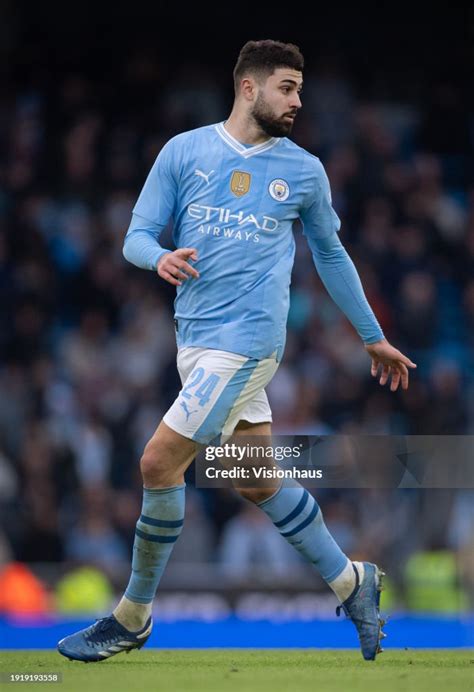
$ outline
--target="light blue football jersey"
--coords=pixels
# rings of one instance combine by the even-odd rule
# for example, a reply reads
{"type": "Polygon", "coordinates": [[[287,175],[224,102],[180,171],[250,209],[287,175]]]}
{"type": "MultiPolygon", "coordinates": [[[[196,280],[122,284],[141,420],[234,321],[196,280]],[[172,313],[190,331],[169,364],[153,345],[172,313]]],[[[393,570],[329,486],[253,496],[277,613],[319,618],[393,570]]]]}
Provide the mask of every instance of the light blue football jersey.
{"type": "Polygon", "coordinates": [[[237,142],[220,123],[179,134],[165,145],[152,168],[133,210],[134,214],[163,228],[173,219],[173,239],[177,248],[192,247],[197,249],[200,279],[189,279],[177,288],[175,307],[178,347],[197,346],[224,350],[259,359],[271,356],[275,351],[280,361],[284,349],[289,301],[289,289],[295,249],[292,225],[300,217],[308,241],[327,237],[340,229],[340,221],[332,206],[328,180],[320,160],[286,138],[273,138],[252,147],[237,142]]]}

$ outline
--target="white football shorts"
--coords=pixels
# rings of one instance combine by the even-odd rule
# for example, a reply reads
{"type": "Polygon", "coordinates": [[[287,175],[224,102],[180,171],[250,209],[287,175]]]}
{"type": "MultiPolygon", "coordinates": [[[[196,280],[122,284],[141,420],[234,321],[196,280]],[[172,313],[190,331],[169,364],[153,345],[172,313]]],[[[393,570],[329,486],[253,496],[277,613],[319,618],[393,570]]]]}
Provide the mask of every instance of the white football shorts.
{"type": "Polygon", "coordinates": [[[239,421],[243,420],[253,423],[271,422],[272,418],[270,406],[264,388],[271,380],[279,365],[275,355],[266,359],[259,360],[233,353],[219,350],[195,347],[185,347],[178,350],[177,365],[183,387],[175,401],[162,419],[172,429],[180,434],[201,444],[207,444],[220,435],[224,438],[230,437],[239,421]]]}

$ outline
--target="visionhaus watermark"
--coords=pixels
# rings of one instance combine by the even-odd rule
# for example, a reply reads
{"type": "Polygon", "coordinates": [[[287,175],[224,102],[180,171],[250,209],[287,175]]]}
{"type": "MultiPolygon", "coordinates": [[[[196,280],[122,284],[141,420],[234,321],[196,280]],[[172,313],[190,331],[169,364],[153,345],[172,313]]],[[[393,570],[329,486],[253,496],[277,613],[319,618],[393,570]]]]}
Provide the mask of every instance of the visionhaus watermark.
{"type": "Polygon", "coordinates": [[[258,468],[254,467],[248,468],[236,466],[230,469],[226,469],[210,466],[205,469],[205,474],[208,479],[241,479],[250,480],[253,478],[256,480],[269,480],[289,478],[309,480],[307,479],[321,479],[324,472],[320,469],[300,469],[294,465],[292,468],[283,469],[276,467],[267,468],[263,467],[258,468]]]}
{"type": "Polygon", "coordinates": [[[215,443],[204,447],[196,459],[196,486],[201,487],[245,487],[249,488],[270,487],[281,480],[292,479],[307,487],[340,488],[474,488],[474,436],[411,436],[343,435],[324,436],[294,435],[263,437],[240,435],[222,444],[215,443]]]}

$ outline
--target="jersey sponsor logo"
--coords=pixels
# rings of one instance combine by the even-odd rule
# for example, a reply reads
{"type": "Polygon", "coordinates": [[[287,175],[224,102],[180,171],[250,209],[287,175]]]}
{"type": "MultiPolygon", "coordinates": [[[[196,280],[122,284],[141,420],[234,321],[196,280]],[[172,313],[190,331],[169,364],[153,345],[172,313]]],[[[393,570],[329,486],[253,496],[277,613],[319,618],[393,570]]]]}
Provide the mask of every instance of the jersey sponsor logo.
{"type": "Polygon", "coordinates": [[[241,171],[235,170],[232,174],[230,184],[231,192],[238,197],[242,197],[244,195],[249,191],[251,182],[251,174],[241,171]]]}
{"type": "Polygon", "coordinates": [[[238,226],[248,225],[254,227],[255,230],[263,230],[269,232],[277,231],[279,225],[279,221],[273,217],[264,214],[260,215],[248,214],[240,210],[234,213],[228,208],[220,208],[192,203],[187,208],[188,214],[193,218],[205,222],[210,222],[227,225],[230,224],[238,226]]]}
{"type": "Polygon", "coordinates": [[[214,173],[216,171],[212,170],[207,174],[206,174],[202,171],[199,169],[195,169],[195,175],[204,179],[209,186],[209,179],[213,172],[214,173]]]}
{"type": "Polygon", "coordinates": [[[269,188],[269,192],[272,198],[278,201],[284,201],[288,198],[290,191],[288,183],[282,179],[275,179],[270,183],[269,188]]]}

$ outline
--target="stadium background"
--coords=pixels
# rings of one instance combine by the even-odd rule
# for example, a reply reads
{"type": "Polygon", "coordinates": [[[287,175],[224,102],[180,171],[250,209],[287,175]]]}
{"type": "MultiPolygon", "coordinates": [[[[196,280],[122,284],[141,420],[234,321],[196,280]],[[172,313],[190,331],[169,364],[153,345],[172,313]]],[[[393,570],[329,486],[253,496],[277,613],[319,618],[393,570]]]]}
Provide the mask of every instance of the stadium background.
{"type": "MultiPolygon", "coordinates": [[[[391,394],[369,378],[367,358],[356,335],[322,288],[298,228],[286,357],[269,389],[276,430],[299,434],[472,435],[474,431],[474,225],[472,76],[474,15],[466,9],[395,11],[340,7],[317,9],[317,22],[274,6],[270,16],[262,10],[149,8],[140,3],[107,8],[88,3],[34,7],[10,1],[0,4],[0,283],[2,298],[0,325],[0,612],[3,647],[53,646],[58,634],[73,631],[67,617],[88,619],[108,610],[127,581],[134,527],[142,498],[138,462],[143,446],[178,390],[172,320],[173,287],[127,264],[120,253],[133,202],[163,142],[180,131],[225,118],[232,103],[231,72],[239,49],[247,39],[269,37],[298,43],[306,58],[303,104],[292,138],[322,159],[331,181],[334,205],[342,220],[341,238],[356,263],[370,301],[389,339],[419,364],[408,392],[391,394]]],[[[195,490],[190,472],[185,526],[155,604],[161,624],[155,645],[354,646],[353,630],[333,621],[334,600],[317,576],[297,558],[259,513],[227,491],[195,490]]],[[[329,526],[345,551],[383,564],[391,574],[386,602],[394,614],[393,645],[466,645],[473,640],[471,612],[474,608],[473,490],[428,489],[336,490],[317,492],[329,526]]]]}

